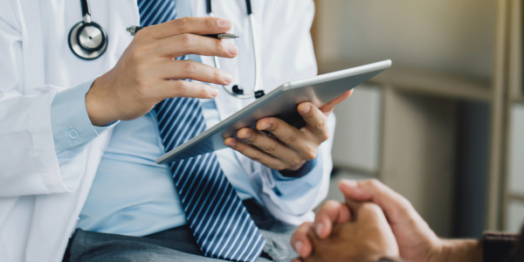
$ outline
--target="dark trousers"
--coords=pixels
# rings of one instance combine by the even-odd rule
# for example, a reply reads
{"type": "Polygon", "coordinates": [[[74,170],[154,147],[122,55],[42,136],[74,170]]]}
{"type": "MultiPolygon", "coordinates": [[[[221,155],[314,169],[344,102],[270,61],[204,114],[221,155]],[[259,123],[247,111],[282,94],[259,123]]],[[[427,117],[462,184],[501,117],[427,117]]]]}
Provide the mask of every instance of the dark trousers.
{"type": "MultiPolygon", "coordinates": [[[[77,229],[69,242],[63,261],[68,262],[93,262],[97,261],[114,262],[128,262],[149,261],[162,262],[183,261],[192,262],[221,261],[215,259],[204,257],[197,244],[188,226],[183,226],[140,237],[135,237],[86,231],[77,229]]],[[[275,219],[262,207],[252,200],[245,200],[244,204],[267,242],[262,255],[257,261],[289,261],[297,256],[289,244],[290,238],[295,228],[284,224],[275,219]]]]}

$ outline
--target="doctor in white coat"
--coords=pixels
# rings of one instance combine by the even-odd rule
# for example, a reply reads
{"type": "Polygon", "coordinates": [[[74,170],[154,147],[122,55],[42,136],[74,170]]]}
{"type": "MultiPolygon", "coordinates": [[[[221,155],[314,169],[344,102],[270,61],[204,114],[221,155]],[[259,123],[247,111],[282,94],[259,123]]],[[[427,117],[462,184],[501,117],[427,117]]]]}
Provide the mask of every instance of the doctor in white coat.
{"type": "MultiPolygon", "coordinates": [[[[140,237],[167,229],[117,229],[101,216],[93,205],[109,209],[113,220],[120,214],[103,203],[112,203],[113,196],[98,192],[102,189],[114,190],[102,180],[113,175],[101,165],[116,146],[117,134],[128,132],[117,128],[146,118],[155,104],[169,97],[193,97],[215,102],[211,109],[204,109],[204,116],[208,127],[251,103],[254,99],[238,99],[228,94],[220,86],[239,82],[249,93],[254,77],[254,60],[250,34],[249,19],[245,13],[245,2],[240,0],[212,1],[216,18],[208,18],[204,0],[177,0],[186,3],[195,18],[171,21],[155,27],[145,29],[134,38],[124,29],[141,23],[137,0],[91,0],[91,17],[106,30],[109,39],[107,49],[100,58],[88,61],[80,59],[71,52],[68,46],[69,29],[82,19],[80,1],[5,0],[0,3],[0,261],[61,261],[70,238],[77,228],[97,232],[140,237]],[[214,40],[197,35],[208,33],[219,33],[226,31],[242,36],[234,41],[214,40]],[[173,61],[164,57],[177,57],[186,54],[199,54],[203,64],[189,61],[173,61]],[[210,56],[220,56],[222,70],[213,68],[213,60],[210,56]],[[192,82],[168,80],[188,78],[216,84],[209,85],[192,82]],[[80,113],[72,110],[73,104],[83,107],[80,113]]],[[[296,133],[292,138],[264,149],[269,140],[256,130],[242,129],[238,136],[250,141],[252,145],[231,138],[224,142],[232,148],[217,152],[220,165],[242,199],[252,199],[278,221],[295,226],[313,218],[312,209],[326,196],[332,164],[330,155],[335,117],[330,113],[335,103],[321,110],[305,103],[298,108],[310,125],[301,130],[293,130],[272,118],[261,121],[257,127],[289,138],[289,129],[296,133]],[[312,160],[319,160],[307,173],[295,178],[276,173],[297,171],[312,160]]],[[[255,14],[262,76],[261,83],[267,92],[285,82],[314,76],[317,69],[309,30],[315,12],[312,0],[255,0],[252,7],[255,14]]],[[[143,223],[156,219],[142,217],[135,221],[115,220],[121,225],[143,223]]],[[[183,225],[186,219],[183,215],[175,225],[183,225]]],[[[156,190],[144,187],[145,194],[156,190]]],[[[127,207],[135,207],[125,199],[127,207]]],[[[115,186],[114,191],[126,190],[115,186]]]]}

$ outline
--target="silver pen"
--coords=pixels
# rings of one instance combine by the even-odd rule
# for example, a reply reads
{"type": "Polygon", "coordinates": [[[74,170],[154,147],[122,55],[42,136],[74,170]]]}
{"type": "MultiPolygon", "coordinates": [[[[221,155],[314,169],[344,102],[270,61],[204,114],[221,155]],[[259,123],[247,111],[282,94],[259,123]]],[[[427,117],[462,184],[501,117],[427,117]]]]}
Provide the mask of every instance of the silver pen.
{"type": "MultiPolygon", "coordinates": [[[[240,37],[236,35],[228,33],[223,33],[219,34],[213,34],[201,35],[204,36],[209,37],[217,39],[235,39],[240,37]]],[[[136,26],[131,26],[125,29],[133,36],[135,36],[136,33],[146,27],[136,26]]]]}

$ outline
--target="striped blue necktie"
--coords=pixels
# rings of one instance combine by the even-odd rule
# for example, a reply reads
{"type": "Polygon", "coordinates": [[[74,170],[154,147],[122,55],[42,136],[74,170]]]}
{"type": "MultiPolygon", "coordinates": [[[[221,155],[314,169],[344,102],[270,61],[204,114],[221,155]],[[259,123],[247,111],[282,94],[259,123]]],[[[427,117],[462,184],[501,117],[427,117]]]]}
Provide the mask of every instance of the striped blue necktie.
{"type": "MultiPolygon", "coordinates": [[[[206,256],[235,261],[255,261],[260,255],[265,245],[265,241],[236,192],[223,172],[214,152],[171,163],[171,171],[190,227],[201,250],[206,256]]],[[[164,100],[155,107],[158,119],[160,134],[167,152],[177,147],[205,130],[206,126],[199,99],[178,97],[164,100]]],[[[137,0],[141,19],[141,26],[149,26],[165,22],[176,18],[175,0],[137,0]]]]}

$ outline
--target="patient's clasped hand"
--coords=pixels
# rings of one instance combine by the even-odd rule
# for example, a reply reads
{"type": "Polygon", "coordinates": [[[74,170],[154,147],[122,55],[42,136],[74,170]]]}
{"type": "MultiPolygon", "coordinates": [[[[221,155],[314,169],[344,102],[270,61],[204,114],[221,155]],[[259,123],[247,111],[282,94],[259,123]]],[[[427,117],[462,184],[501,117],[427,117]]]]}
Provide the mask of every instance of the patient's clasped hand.
{"type": "Polygon", "coordinates": [[[304,223],[296,231],[291,240],[292,245],[300,256],[293,262],[334,261],[401,261],[400,258],[415,262],[450,261],[482,261],[482,245],[480,241],[472,240],[445,240],[438,237],[416,211],[409,201],[399,194],[376,180],[360,181],[342,180],[339,184],[340,189],[345,196],[346,204],[328,200],[320,209],[314,223],[304,223]]]}

